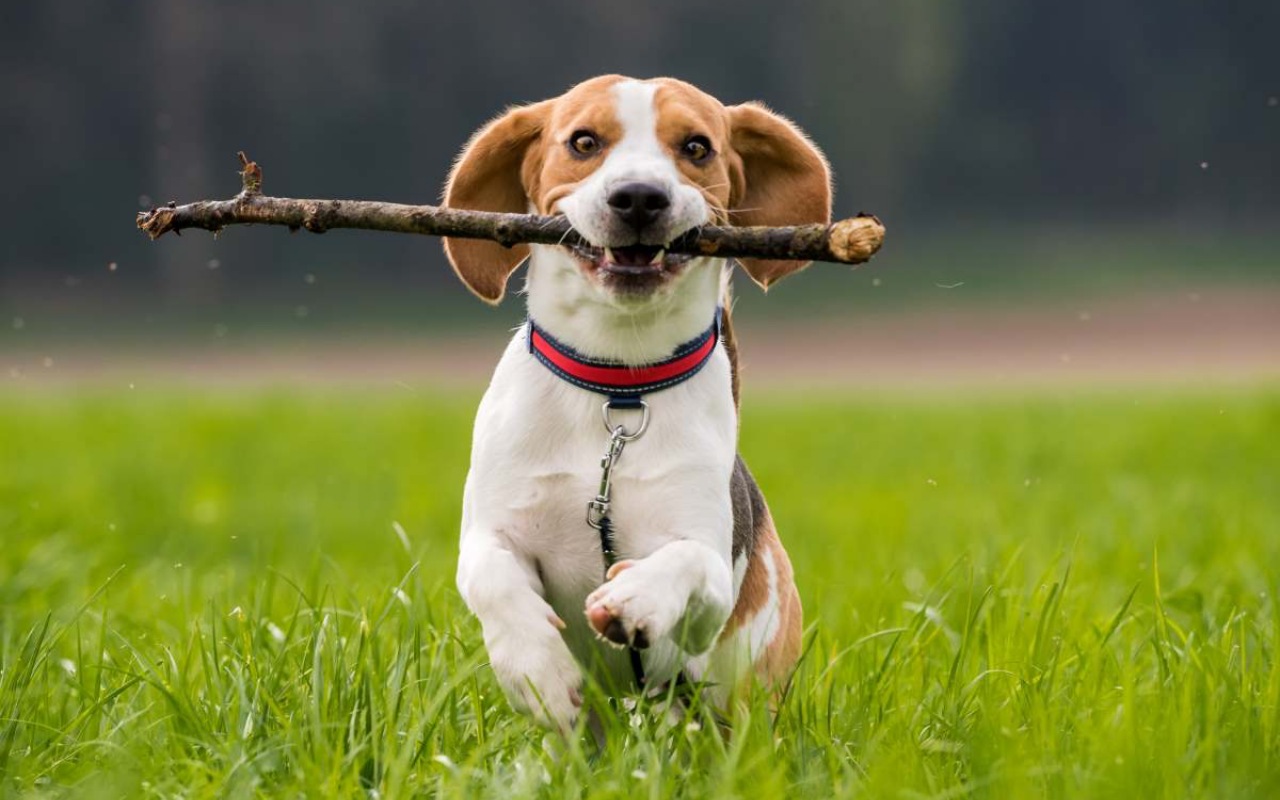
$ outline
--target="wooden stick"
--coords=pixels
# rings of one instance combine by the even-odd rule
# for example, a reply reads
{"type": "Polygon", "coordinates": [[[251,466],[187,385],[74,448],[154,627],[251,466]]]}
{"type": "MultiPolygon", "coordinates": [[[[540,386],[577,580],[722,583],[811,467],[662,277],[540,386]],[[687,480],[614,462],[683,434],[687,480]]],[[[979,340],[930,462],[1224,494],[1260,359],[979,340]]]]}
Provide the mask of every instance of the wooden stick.
{"type": "MultiPolygon", "coordinates": [[[[247,224],[284,225],[295,231],[300,228],[316,233],[345,228],[492,240],[509,247],[518,243],[588,245],[564,217],[459,210],[427,205],[409,205],[376,201],[269,197],[261,194],[262,169],[240,152],[242,191],[229,200],[206,200],[178,206],[175,202],[137,214],[137,226],[153,240],[167,233],[194,228],[217,232],[230,225],[247,224]]],[[[786,227],[704,226],[684,234],[666,248],[670,252],[704,256],[826,261],[849,264],[865,263],[880,249],[886,229],[873,215],[864,214],[830,224],[786,227]]]]}

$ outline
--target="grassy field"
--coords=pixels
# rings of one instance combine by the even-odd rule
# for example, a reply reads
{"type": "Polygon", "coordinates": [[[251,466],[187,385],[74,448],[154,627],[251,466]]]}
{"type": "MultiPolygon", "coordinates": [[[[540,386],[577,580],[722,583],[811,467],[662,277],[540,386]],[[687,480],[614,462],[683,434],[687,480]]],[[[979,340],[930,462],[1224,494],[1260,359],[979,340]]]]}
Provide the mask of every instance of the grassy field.
{"type": "Polygon", "coordinates": [[[478,631],[451,586],[474,397],[349,391],[223,393],[134,390],[0,396],[0,795],[143,797],[347,796],[614,797],[1277,797],[1280,792],[1280,395],[1276,387],[1145,391],[1118,389],[997,396],[748,397],[741,446],[766,492],[795,564],[809,625],[806,654],[774,721],[759,699],[738,711],[734,736],[724,739],[700,708],[674,724],[652,705],[616,712],[604,753],[584,740],[560,743],[510,713],[487,669],[478,631]]]}

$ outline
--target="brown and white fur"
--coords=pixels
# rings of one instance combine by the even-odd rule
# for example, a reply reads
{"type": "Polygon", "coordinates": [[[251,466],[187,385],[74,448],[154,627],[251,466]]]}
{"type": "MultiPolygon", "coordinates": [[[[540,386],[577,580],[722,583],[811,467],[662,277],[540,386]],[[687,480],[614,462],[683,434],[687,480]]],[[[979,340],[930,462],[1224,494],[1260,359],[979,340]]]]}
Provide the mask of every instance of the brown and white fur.
{"type": "MultiPolygon", "coordinates": [[[[601,643],[606,630],[641,646],[649,686],[660,685],[682,672],[726,689],[754,678],[773,683],[785,678],[800,654],[801,610],[791,566],[759,489],[736,452],[738,417],[736,349],[730,324],[723,325],[723,344],[704,368],[684,384],[646,395],[652,418],[645,436],[628,445],[614,472],[612,519],[621,560],[603,581],[599,538],[584,520],[586,503],[596,492],[607,434],[601,424],[601,397],[557,378],[530,355],[522,327],[503,354],[477,413],[470,471],[466,482],[457,584],[481,624],[492,667],[512,706],[555,728],[571,728],[580,712],[584,673],[609,688],[632,684],[627,651],[601,643]]],[[[707,329],[718,305],[728,305],[726,260],[671,256],[656,248],[702,224],[788,225],[830,221],[830,176],[823,156],[793,124],[755,103],[727,107],[687,83],[665,78],[642,81],[608,75],[581,83],[560,97],[510,110],[478,131],[458,158],[444,194],[447,207],[564,215],[594,248],[524,245],[508,249],[489,241],[445,240],[446,253],[462,281],[484,301],[499,302],[511,272],[528,258],[527,303],[530,315],[555,338],[589,357],[640,363],[656,362],[707,329]],[[657,251],[650,268],[634,263],[657,251]]],[[[805,264],[747,259],[741,266],[764,287],[805,264]]]]}

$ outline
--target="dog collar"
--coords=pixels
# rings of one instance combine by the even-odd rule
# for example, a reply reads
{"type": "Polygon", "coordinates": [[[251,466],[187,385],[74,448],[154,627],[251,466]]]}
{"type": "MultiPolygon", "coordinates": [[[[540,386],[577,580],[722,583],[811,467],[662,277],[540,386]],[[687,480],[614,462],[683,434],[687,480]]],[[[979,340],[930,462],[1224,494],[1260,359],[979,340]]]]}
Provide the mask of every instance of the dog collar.
{"type": "Polygon", "coordinates": [[[639,365],[589,358],[555,339],[530,318],[527,333],[529,350],[537,360],[558,377],[576,386],[607,396],[614,407],[639,407],[642,394],[676,386],[694,376],[710,359],[720,338],[721,310],[717,309],[713,323],[704,333],[680,346],[667,358],[659,362],[639,365]]]}

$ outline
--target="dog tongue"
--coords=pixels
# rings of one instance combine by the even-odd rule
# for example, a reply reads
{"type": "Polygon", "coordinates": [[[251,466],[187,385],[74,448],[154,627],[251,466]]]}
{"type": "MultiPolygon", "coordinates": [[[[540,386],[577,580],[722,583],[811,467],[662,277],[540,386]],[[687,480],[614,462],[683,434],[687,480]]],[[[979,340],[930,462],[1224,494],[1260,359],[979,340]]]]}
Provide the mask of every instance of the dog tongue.
{"type": "Polygon", "coordinates": [[[613,262],[621,266],[645,266],[649,264],[662,248],[656,246],[637,245],[633,246],[612,248],[613,262]]]}

